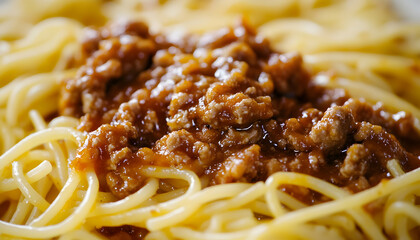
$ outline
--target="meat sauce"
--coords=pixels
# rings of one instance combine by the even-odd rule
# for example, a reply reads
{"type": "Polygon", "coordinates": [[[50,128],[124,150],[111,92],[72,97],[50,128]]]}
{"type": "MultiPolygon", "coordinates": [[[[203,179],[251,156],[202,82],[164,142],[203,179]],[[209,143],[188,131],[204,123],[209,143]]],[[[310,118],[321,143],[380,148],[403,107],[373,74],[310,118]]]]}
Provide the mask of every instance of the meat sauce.
{"type": "MultiPolygon", "coordinates": [[[[302,57],[295,53],[283,53],[274,51],[267,40],[256,34],[255,30],[244,22],[233,27],[202,35],[187,35],[175,38],[171,35],[151,34],[146,25],[140,22],[131,22],[111,25],[98,30],[88,29],[83,45],[83,52],[87,60],[74,79],[63,82],[60,104],[60,114],[81,117],[80,129],[89,135],[70,166],[80,171],[94,168],[99,177],[102,191],[111,191],[117,198],[123,198],[142,187],[145,179],[138,172],[142,166],[153,165],[193,170],[212,185],[234,182],[251,182],[264,181],[272,174],[279,171],[285,171],[305,173],[325,180],[353,192],[358,192],[368,188],[391,176],[386,167],[388,160],[396,159],[404,171],[410,171],[420,166],[418,154],[420,139],[411,114],[402,112],[394,114],[388,112],[379,104],[373,105],[349,97],[345,90],[324,88],[315,85],[302,65],[302,57]]],[[[318,194],[298,187],[284,186],[284,190],[308,204],[313,204],[323,200],[318,194]]],[[[98,230],[108,236],[115,234],[143,235],[147,233],[125,226],[119,230],[105,228],[98,230]]]]}

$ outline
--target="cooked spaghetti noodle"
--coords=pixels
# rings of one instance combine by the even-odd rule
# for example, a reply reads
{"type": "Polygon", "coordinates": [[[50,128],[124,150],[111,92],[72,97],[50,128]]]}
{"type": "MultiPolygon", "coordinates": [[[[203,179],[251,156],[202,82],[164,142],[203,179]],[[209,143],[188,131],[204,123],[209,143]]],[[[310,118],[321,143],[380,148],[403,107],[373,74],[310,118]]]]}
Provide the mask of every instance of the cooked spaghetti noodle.
{"type": "MultiPolygon", "coordinates": [[[[190,1],[22,1],[9,1],[0,8],[0,77],[0,219],[0,238],[5,239],[143,239],[332,239],[415,239],[419,237],[420,213],[418,198],[420,191],[420,178],[418,142],[420,110],[420,83],[420,25],[399,20],[388,4],[373,0],[341,1],[302,0],[288,1],[190,1]],[[301,96],[297,86],[304,85],[307,72],[311,75],[312,90],[329,89],[335,94],[312,99],[331,103],[319,112],[304,112],[316,123],[330,113],[332,119],[355,105],[362,104],[366,113],[372,110],[385,131],[376,128],[392,149],[395,137],[416,157],[404,161],[405,150],[377,165],[379,173],[372,166],[352,165],[356,169],[330,167],[329,170],[340,171],[336,177],[323,174],[290,172],[290,164],[285,171],[258,172],[257,176],[230,176],[227,168],[202,169],[194,162],[189,166],[189,149],[181,158],[169,150],[169,160],[182,162],[176,167],[170,167],[157,154],[146,164],[134,164],[134,174],[121,162],[119,170],[98,170],[98,166],[107,168],[110,157],[82,150],[95,148],[110,154],[129,156],[123,151],[109,151],[109,146],[119,142],[101,142],[101,134],[112,134],[128,116],[118,114],[120,102],[130,106],[127,99],[104,102],[102,111],[92,107],[104,99],[95,95],[100,85],[83,89],[79,95],[70,91],[90,82],[79,80],[88,75],[90,66],[118,69],[116,59],[126,66],[139,59],[120,60],[121,56],[103,57],[106,61],[97,66],[94,59],[102,53],[97,44],[103,44],[103,50],[115,35],[128,33],[130,28],[106,34],[110,28],[83,31],[85,25],[103,25],[106,18],[112,22],[125,18],[146,21],[150,27],[151,36],[136,32],[136,41],[126,38],[114,44],[135,43],[143,57],[148,54],[161,64],[155,72],[163,71],[170,57],[147,51],[149,42],[183,48],[194,47],[194,39],[206,38],[184,33],[203,33],[231,25],[244,15],[272,45],[278,51],[302,53],[302,76],[295,77],[296,86],[286,94],[301,96]],[[340,183],[338,178],[356,172],[365,179],[368,171],[381,178],[370,181],[350,179],[340,183]],[[355,100],[345,102],[341,89],[345,90],[355,100]],[[86,40],[81,46],[82,36],[94,39],[92,46],[86,40]],[[159,36],[165,36],[168,42],[159,42],[159,36]],[[98,165],[97,156],[107,160],[98,165]]],[[[253,130],[255,121],[272,119],[263,111],[253,112],[244,119],[245,125],[238,124],[237,119],[214,118],[205,123],[214,128],[233,121],[241,131],[253,130]]],[[[224,159],[227,165],[246,160],[246,156],[257,152],[256,142],[224,159]]],[[[338,140],[331,140],[339,150],[360,152],[360,141],[342,143],[338,140]]],[[[182,121],[168,121],[168,126],[180,132],[188,128],[182,121]]],[[[192,57],[174,57],[175,61],[194,61],[193,57],[205,59],[206,52],[198,52],[192,57]]],[[[127,90],[129,97],[142,97],[143,92],[131,95],[138,87],[117,86],[117,90],[127,90]]],[[[346,154],[334,153],[340,167],[344,165],[346,154]]],[[[236,146],[221,139],[222,151],[236,146]]],[[[327,155],[333,152],[322,140],[319,144],[327,155]]],[[[152,106],[159,117],[159,103],[149,103],[140,107],[152,106]]],[[[152,154],[149,150],[137,147],[142,157],[152,154]]],[[[160,130],[155,130],[144,139],[158,136],[160,130]]],[[[145,113],[144,122],[151,121],[153,114],[145,113]]],[[[354,123],[369,127],[364,120],[356,119],[354,123]]],[[[159,75],[151,85],[166,81],[159,75]]],[[[217,51],[218,47],[204,46],[205,51],[217,51]]],[[[146,61],[141,72],[147,72],[151,65],[146,61]]],[[[192,62],[186,71],[199,71],[192,62]]],[[[226,130],[225,136],[240,134],[232,130],[226,130]]],[[[193,146],[202,150],[213,147],[209,145],[193,146]]],[[[305,159],[321,161],[309,153],[305,159]]],[[[286,57],[299,62],[293,53],[286,57]]],[[[269,66],[270,60],[258,59],[269,66]]],[[[258,98],[259,104],[266,103],[264,98],[258,98]]],[[[157,46],[161,50],[170,49],[166,46],[157,46]]],[[[302,122],[305,116],[294,116],[302,122]]],[[[106,91],[119,93],[111,87],[106,91]]],[[[161,89],[173,89],[162,84],[161,89]]],[[[297,163],[303,157],[296,155],[297,163]]],[[[294,107],[304,107],[303,102],[294,107]]],[[[236,145],[246,140],[238,139],[236,145]]],[[[245,168],[256,167],[250,163],[245,168]]],[[[388,149],[380,148],[387,155],[388,149]]],[[[311,139],[317,141],[314,132],[311,139]]]]}

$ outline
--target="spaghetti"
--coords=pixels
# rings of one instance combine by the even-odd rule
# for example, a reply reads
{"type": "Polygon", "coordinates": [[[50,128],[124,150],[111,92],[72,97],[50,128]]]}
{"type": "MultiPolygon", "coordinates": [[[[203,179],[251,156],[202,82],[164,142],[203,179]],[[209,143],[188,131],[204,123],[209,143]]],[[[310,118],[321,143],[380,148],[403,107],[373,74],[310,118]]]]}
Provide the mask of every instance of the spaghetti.
{"type": "Polygon", "coordinates": [[[48,7],[38,4],[32,9],[24,8],[26,1],[11,2],[7,7],[18,11],[2,12],[1,39],[0,74],[1,79],[0,104],[1,155],[0,160],[0,238],[5,239],[128,239],[270,239],[277,237],[288,239],[388,239],[416,239],[420,225],[418,201],[420,176],[418,165],[419,101],[417,94],[419,77],[419,25],[399,21],[382,1],[278,1],[257,3],[252,1],[216,1],[153,2],[119,1],[60,1],[48,7]],[[204,32],[233,24],[238,15],[245,15],[272,44],[276,50],[302,52],[303,60],[297,55],[276,52],[246,24],[202,36],[173,34],[177,31],[204,32]],[[83,24],[103,24],[103,15],[114,21],[124,15],[148,22],[152,30],[135,21],[127,25],[119,23],[85,33],[84,43],[80,45],[83,24]],[[214,98],[222,110],[218,112],[200,99],[214,98]],[[230,82],[236,87],[224,90],[219,83],[230,82]],[[84,6],[94,6],[94,11],[84,12],[84,6]],[[185,79],[176,80],[179,72],[185,79]],[[182,105],[183,96],[189,104],[182,105]]]}

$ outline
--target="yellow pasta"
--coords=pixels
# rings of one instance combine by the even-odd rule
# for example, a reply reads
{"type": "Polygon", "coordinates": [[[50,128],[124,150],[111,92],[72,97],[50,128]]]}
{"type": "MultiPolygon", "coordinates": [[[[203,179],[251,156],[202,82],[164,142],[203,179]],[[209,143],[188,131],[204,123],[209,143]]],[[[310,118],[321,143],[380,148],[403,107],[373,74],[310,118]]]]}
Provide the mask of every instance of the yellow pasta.
{"type": "Polygon", "coordinates": [[[102,227],[129,225],[147,229],[146,239],[358,239],[412,239],[420,225],[420,207],[417,200],[420,194],[420,169],[405,173],[397,160],[388,161],[387,167],[392,177],[369,189],[354,194],[323,180],[302,173],[280,172],[272,174],[265,182],[249,183],[233,183],[210,186],[193,171],[145,165],[139,173],[148,179],[142,188],[120,200],[101,189],[97,174],[93,171],[79,172],[69,166],[88,134],[78,129],[79,119],[66,116],[57,116],[61,81],[66,78],[74,78],[83,58],[80,54],[80,42],[84,26],[101,26],[107,21],[130,19],[146,21],[154,32],[205,32],[231,25],[242,15],[255,25],[260,33],[271,41],[274,48],[282,52],[297,51],[303,54],[304,65],[313,76],[314,82],[321,86],[346,89],[352,97],[364,99],[372,103],[379,102],[392,112],[407,111],[415,117],[415,130],[420,134],[420,24],[405,22],[397,17],[388,3],[378,0],[292,0],[288,1],[216,0],[207,1],[193,0],[168,1],[146,0],[142,1],[132,0],[101,1],[97,0],[55,1],[18,0],[7,1],[0,6],[0,239],[106,239],[96,230],[102,227]],[[312,206],[278,189],[283,185],[297,186],[312,190],[329,200],[312,206]],[[365,209],[367,205],[376,203],[383,205],[383,212],[379,219],[365,209]],[[171,191],[161,191],[165,185],[172,187],[171,191]]]}

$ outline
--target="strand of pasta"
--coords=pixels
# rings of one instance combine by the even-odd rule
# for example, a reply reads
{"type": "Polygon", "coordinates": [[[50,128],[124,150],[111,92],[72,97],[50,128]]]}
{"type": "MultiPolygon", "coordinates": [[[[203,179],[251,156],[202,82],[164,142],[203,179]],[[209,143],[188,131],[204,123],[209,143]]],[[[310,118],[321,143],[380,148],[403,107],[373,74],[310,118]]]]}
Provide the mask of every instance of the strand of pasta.
{"type": "Polygon", "coordinates": [[[260,214],[264,216],[273,217],[272,214],[272,213],[265,202],[261,201],[255,201],[251,203],[248,206],[252,211],[258,214],[260,214]]]}
{"type": "Polygon", "coordinates": [[[56,58],[58,58],[62,48],[69,43],[75,41],[77,35],[79,35],[81,27],[75,22],[68,19],[60,18],[54,18],[52,19],[48,19],[36,25],[25,38],[14,43],[8,52],[0,57],[0,77],[3,81],[0,85],[4,85],[16,77],[20,75],[21,72],[34,73],[44,70],[45,71],[52,70],[56,58]],[[27,59],[31,59],[31,61],[27,61],[27,59]]]}
{"type": "Polygon", "coordinates": [[[320,181],[320,180],[319,179],[319,181],[320,181]]]}
{"type": "MultiPolygon", "coordinates": [[[[28,182],[29,183],[33,183],[47,176],[52,170],[52,166],[49,161],[44,161],[26,173],[26,178],[28,182]]],[[[18,188],[16,181],[12,178],[8,179],[3,179],[0,183],[0,192],[5,192],[14,190],[18,188]]]]}
{"type": "Polygon", "coordinates": [[[15,88],[26,78],[22,76],[21,76],[14,79],[6,85],[0,88],[0,106],[6,105],[7,102],[9,97],[10,97],[12,90],[15,88]]]}
{"type": "MultiPolygon", "coordinates": [[[[151,218],[153,216],[152,212],[156,215],[164,210],[170,211],[182,205],[180,203],[182,200],[186,201],[185,194],[171,201],[177,201],[175,202],[167,202],[161,203],[147,207],[137,209],[126,212],[108,216],[104,216],[100,218],[93,218],[91,222],[97,223],[98,226],[115,226],[123,224],[136,224],[151,218]]],[[[221,185],[205,188],[200,191],[196,191],[196,194],[192,195],[188,203],[196,204],[194,206],[198,203],[203,203],[234,196],[240,193],[246,189],[250,187],[250,184],[227,184],[222,186],[221,185]]],[[[179,170],[171,170],[175,172],[179,172],[179,170]]]]}
{"type": "MultiPolygon", "coordinates": [[[[346,89],[353,97],[366,99],[371,102],[383,102],[386,106],[396,110],[400,110],[412,113],[416,118],[420,119],[420,111],[417,107],[394,94],[380,89],[370,85],[365,84],[361,82],[357,82],[351,81],[347,79],[341,78],[333,80],[326,76],[322,75],[318,75],[315,80],[318,84],[330,87],[340,87],[346,89]],[[367,94],[374,92],[376,94],[367,94]]],[[[416,128],[418,127],[416,124],[416,128]]],[[[418,121],[417,119],[417,125],[418,121]]]]}
{"type": "Polygon", "coordinates": [[[60,116],[55,118],[48,123],[48,127],[64,127],[77,128],[77,127],[79,124],[79,120],[73,117],[64,116],[60,116]]]}
{"type": "MultiPolygon", "coordinates": [[[[38,208],[34,207],[33,206],[25,197],[25,196],[21,194],[17,205],[12,217],[10,218],[9,222],[15,224],[24,224],[25,220],[25,219],[29,219],[34,214],[37,212],[38,208]]],[[[47,194],[48,190],[51,185],[48,179],[43,178],[45,179],[40,180],[34,187],[38,190],[41,197],[43,197],[47,194]]]]}
{"type": "Polygon", "coordinates": [[[316,222],[324,225],[336,227],[340,229],[342,229],[346,231],[356,231],[356,224],[352,217],[347,214],[343,213],[344,214],[337,213],[337,214],[317,219],[316,222]]]}
{"type": "MultiPolygon", "coordinates": [[[[58,175],[59,177],[59,188],[63,186],[66,181],[68,176],[67,159],[63,152],[63,151],[60,146],[57,142],[49,142],[47,145],[47,149],[48,149],[54,154],[54,158],[58,175]]],[[[47,125],[40,114],[36,111],[32,109],[29,113],[30,119],[31,119],[36,130],[39,131],[47,128],[47,125]]]]}
{"type": "MultiPolygon", "coordinates": [[[[151,199],[149,199],[142,204],[142,205],[147,206],[152,204],[161,203],[169,200],[174,199],[183,195],[187,190],[187,188],[180,188],[178,189],[177,189],[163,193],[158,194],[154,195],[151,199]]],[[[161,189],[160,187],[159,189],[161,189]]]]}
{"type": "Polygon", "coordinates": [[[69,200],[76,189],[80,181],[80,177],[76,173],[72,172],[69,177],[67,181],[63,187],[60,191],[59,195],[58,195],[48,209],[47,209],[37,218],[32,221],[29,225],[32,226],[37,227],[44,226],[55,217],[55,213],[59,212],[69,200]]]}
{"type": "MultiPolygon", "coordinates": [[[[201,206],[205,203],[213,200],[218,198],[220,199],[225,197],[218,195],[213,195],[212,197],[200,198],[199,192],[194,196],[182,206],[164,215],[152,218],[147,220],[146,223],[147,228],[151,230],[158,230],[166,227],[171,226],[183,221],[192,215],[201,206]]],[[[265,186],[263,183],[258,183],[253,185],[248,189],[240,193],[232,199],[220,203],[216,203],[212,205],[206,207],[208,208],[202,211],[203,214],[210,214],[215,212],[220,211],[226,210],[233,207],[236,203],[238,207],[247,203],[255,199],[264,194],[265,186]]]]}
{"type": "MultiPolygon", "coordinates": [[[[48,127],[52,128],[57,127],[67,127],[71,128],[76,129],[79,124],[79,120],[73,117],[62,116],[54,118],[54,119],[48,123],[48,127]]],[[[72,159],[75,157],[78,145],[77,143],[69,141],[65,141],[65,146],[67,150],[68,158],[68,159],[72,159]]]]}
{"type": "MultiPolygon", "coordinates": [[[[97,203],[106,202],[113,202],[118,200],[112,193],[108,192],[103,192],[99,191],[97,195],[97,203]]],[[[80,200],[84,198],[86,194],[86,190],[77,190],[76,192],[75,199],[80,200]]]]}
{"type": "MultiPolygon", "coordinates": [[[[332,213],[354,208],[370,202],[380,197],[385,196],[396,190],[401,188],[401,186],[406,186],[411,184],[420,180],[420,169],[416,169],[400,177],[383,182],[372,188],[359,193],[329,202],[298,210],[286,214],[280,218],[276,218],[270,225],[278,229],[283,229],[288,227],[288,226],[302,222],[322,216],[328,215],[332,213]]],[[[275,181],[276,184],[282,183],[283,184],[298,184],[305,187],[314,186],[315,182],[319,187],[322,186],[324,195],[326,190],[333,193],[337,190],[339,194],[342,190],[333,185],[313,177],[301,175],[296,173],[283,173],[275,173],[266,181],[269,182],[275,181]],[[297,181],[296,177],[302,178],[302,181],[297,181]]]]}
{"type": "MultiPolygon", "coordinates": [[[[9,149],[12,148],[16,141],[16,139],[14,135],[11,130],[11,129],[7,128],[9,127],[1,121],[0,124],[1,135],[1,139],[3,144],[2,152],[4,152],[9,149]]],[[[0,171],[1,173],[1,169],[0,171]]]]}
{"type": "Polygon", "coordinates": [[[57,88],[60,86],[56,83],[58,83],[60,78],[62,77],[57,77],[55,82],[43,82],[37,85],[32,87],[27,93],[25,97],[30,100],[28,101],[22,102],[21,108],[26,109],[35,108],[38,102],[42,102],[42,100],[49,99],[52,97],[56,96],[58,91],[57,88]]]}
{"type": "Polygon", "coordinates": [[[389,171],[393,176],[394,177],[402,176],[405,172],[402,169],[399,163],[396,159],[392,159],[387,162],[387,168],[389,171]]]}
{"type": "Polygon", "coordinates": [[[185,194],[175,199],[159,204],[158,209],[164,210],[168,209],[172,209],[181,206],[181,202],[193,194],[201,190],[201,183],[198,177],[194,172],[187,170],[182,170],[166,168],[153,166],[149,166],[141,169],[140,172],[143,175],[148,177],[163,178],[167,178],[182,179],[189,183],[189,187],[185,194]]]}
{"type": "MultiPolygon", "coordinates": [[[[117,201],[117,199],[112,193],[108,192],[101,192],[101,191],[98,193],[97,202],[102,203],[108,203],[117,201]]],[[[84,196],[84,193],[83,194],[84,196]]]]}
{"type": "Polygon", "coordinates": [[[24,195],[21,195],[21,196],[17,205],[16,210],[10,220],[10,223],[17,224],[22,224],[29,211],[32,209],[33,205],[26,199],[24,195]]]}
{"type": "MultiPolygon", "coordinates": [[[[39,181],[35,183],[34,184],[34,188],[40,195],[46,199],[47,199],[48,195],[52,189],[53,183],[50,178],[44,178],[39,181]]],[[[34,207],[31,212],[28,216],[26,220],[25,225],[27,225],[42,213],[42,210],[36,207],[34,207]]]]}
{"type": "Polygon", "coordinates": [[[84,221],[90,210],[93,207],[99,187],[99,183],[95,173],[88,172],[86,175],[89,184],[86,196],[80,204],[72,214],[60,223],[53,225],[42,227],[25,226],[12,224],[8,223],[9,222],[0,221],[0,231],[4,234],[10,235],[22,238],[49,238],[58,236],[64,233],[68,232],[73,229],[84,221]]]}
{"type": "Polygon", "coordinates": [[[13,167],[12,175],[18,187],[21,192],[30,203],[43,211],[45,211],[50,205],[30,184],[25,178],[23,172],[22,165],[17,161],[16,161],[12,163],[12,169],[13,167]]]}
{"type": "Polygon", "coordinates": [[[409,217],[416,222],[417,225],[420,225],[420,211],[419,207],[416,206],[411,203],[406,202],[402,201],[398,201],[393,203],[386,209],[384,220],[386,222],[394,222],[393,219],[395,219],[398,214],[402,214],[405,216],[409,217]]]}
{"type": "Polygon", "coordinates": [[[390,197],[388,198],[384,208],[384,228],[387,233],[392,233],[392,231],[396,228],[395,225],[399,223],[398,222],[396,218],[389,217],[392,212],[389,212],[391,206],[396,203],[399,202],[409,202],[414,203],[415,198],[414,200],[413,193],[414,193],[419,191],[420,187],[414,184],[411,184],[390,195],[390,197]]]}
{"type": "Polygon", "coordinates": [[[420,64],[419,60],[407,57],[390,55],[369,53],[357,52],[327,52],[323,53],[313,54],[308,54],[304,56],[304,61],[309,64],[319,64],[331,62],[338,62],[357,65],[367,65],[369,69],[380,69],[393,74],[404,74],[410,73],[410,68],[416,65],[420,64]]]}
{"type": "Polygon", "coordinates": [[[33,148],[44,143],[56,140],[64,139],[72,141],[78,144],[83,138],[83,134],[75,130],[61,127],[53,128],[43,130],[32,134],[28,136],[19,142],[11,148],[0,157],[0,169],[2,169],[12,162],[15,159],[24,153],[33,148]]]}
{"type": "Polygon", "coordinates": [[[38,162],[40,162],[46,160],[52,165],[52,169],[49,173],[49,178],[53,181],[54,185],[58,187],[57,189],[61,189],[57,175],[57,171],[52,171],[56,169],[55,168],[53,163],[55,162],[53,154],[48,150],[46,150],[34,149],[30,151],[25,153],[16,159],[19,161],[24,164],[30,163],[32,164],[38,162]]]}
{"type": "MultiPolygon", "coordinates": [[[[416,179],[416,173],[411,172],[408,180],[405,176],[392,180],[385,184],[394,183],[390,190],[389,186],[384,189],[383,185],[386,183],[382,183],[378,186],[377,186],[370,190],[374,196],[370,196],[371,199],[363,201],[351,200],[344,198],[347,202],[352,202],[356,204],[364,204],[369,202],[373,200],[378,197],[374,195],[380,193],[380,196],[383,196],[388,194],[401,186],[401,181],[416,181],[420,180],[420,179],[416,179]]],[[[244,232],[237,232],[233,235],[229,234],[223,235],[224,234],[214,235],[208,235],[209,238],[214,239],[232,239],[236,236],[241,239],[244,236],[248,234],[244,232]]],[[[329,206],[327,207],[331,210],[327,213],[321,213],[327,215],[334,211],[334,212],[339,211],[345,210],[347,207],[340,204],[344,208],[339,209],[329,206]]],[[[172,228],[171,230],[176,236],[180,236],[179,231],[188,231],[184,228],[172,228]]],[[[296,177],[292,177],[292,180],[288,179],[287,184],[297,184],[302,181],[297,181],[296,177]]],[[[320,216],[315,216],[311,214],[306,213],[306,214],[302,213],[302,215],[305,215],[311,218],[316,218],[320,216]]],[[[331,202],[331,204],[338,205],[337,201],[339,201],[342,199],[331,202]]],[[[356,197],[361,198],[357,193],[356,195],[350,196],[354,198],[356,197]]],[[[289,224],[286,226],[290,226],[290,222],[282,220],[281,222],[283,223],[287,222],[289,224]]],[[[271,223],[277,227],[280,225],[277,223],[271,223]]],[[[307,209],[303,209],[302,211],[310,210],[312,207],[307,209]]],[[[307,178],[312,178],[309,182],[313,182],[312,176],[307,178]]],[[[367,194],[364,191],[358,194],[367,194]]],[[[196,234],[200,234],[193,231],[188,233],[190,234],[193,232],[196,234]]],[[[273,221],[275,222],[280,220],[280,218],[273,221]]],[[[201,238],[205,236],[199,235],[201,236],[196,238],[201,238]]],[[[288,218],[288,220],[292,220],[294,218],[288,218]]],[[[290,175],[295,175],[294,173],[290,173],[290,175]]],[[[286,174],[284,173],[277,173],[280,174],[286,174]]],[[[321,179],[317,181],[322,181],[321,179]]],[[[307,185],[306,183],[302,185],[307,185]]],[[[315,207],[322,206],[319,205],[315,207]]],[[[284,228],[284,226],[281,227],[284,228]]]]}
{"type": "Polygon", "coordinates": [[[92,213],[89,215],[90,217],[110,214],[127,211],[128,210],[143,203],[146,200],[150,198],[155,194],[159,187],[157,179],[153,178],[154,179],[149,179],[147,183],[140,189],[136,192],[128,196],[127,197],[116,202],[104,203],[96,206],[92,213]]]}
{"type": "Polygon", "coordinates": [[[190,171],[186,170],[181,171],[181,170],[158,167],[153,166],[149,166],[141,169],[140,171],[144,176],[156,178],[170,178],[183,179],[189,183],[189,187],[185,194],[175,199],[174,199],[148,207],[141,208],[118,214],[108,216],[104,216],[99,218],[92,218],[95,224],[99,226],[100,225],[115,226],[115,224],[120,225],[122,224],[139,223],[150,218],[154,215],[161,213],[159,212],[169,211],[182,205],[182,202],[188,197],[194,193],[199,191],[201,187],[200,182],[196,174],[190,171]]]}
{"type": "Polygon", "coordinates": [[[227,223],[230,223],[235,221],[239,219],[246,219],[250,217],[254,218],[252,211],[248,209],[234,209],[236,210],[231,210],[214,214],[210,217],[210,219],[206,221],[208,223],[203,223],[202,225],[206,227],[202,228],[207,231],[216,232],[221,232],[227,223]]]}
{"type": "Polygon", "coordinates": [[[333,29],[327,26],[322,26],[315,20],[282,18],[265,23],[259,29],[261,33],[275,43],[275,48],[282,49],[286,49],[289,51],[299,51],[305,53],[311,53],[326,52],[340,50],[355,51],[382,52],[386,53],[394,51],[399,51],[403,54],[412,55],[409,51],[410,47],[406,47],[402,44],[393,44],[393,41],[400,36],[412,36],[418,34],[419,30],[418,26],[412,26],[408,24],[394,23],[386,24],[381,31],[372,32],[367,29],[345,27],[342,29],[333,29]],[[306,41],[309,36],[313,41],[306,41]],[[356,39],[357,35],[361,36],[356,39]]]}
{"type": "Polygon", "coordinates": [[[277,191],[276,187],[272,187],[268,188],[266,193],[265,195],[265,199],[268,204],[268,207],[273,217],[278,217],[286,213],[286,211],[282,205],[280,203],[277,198],[277,191]]]}
{"type": "Polygon", "coordinates": [[[203,214],[209,215],[220,212],[226,211],[234,208],[238,208],[243,206],[249,203],[254,201],[264,195],[266,191],[266,185],[262,182],[257,182],[248,188],[237,195],[230,199],[218,202],[212,203],[206,206],[201,212],[203,214]]]}
{"type": "Polygon", "coordinates": [[[53,162],[53,158],[52,154],[48,150],[40,149],[34,149],[32,150],[27,152],[21,155],[17,160],[23,163],[24,164],[30,163],[41,162],[45,160],[50,161],[48,162],[53,162]]]}
{"type": "MultiPolygon", "coordinates": [[[[223,239],[230,239],[232,236],[230,234],[224,235],[220,235],[219,233],[218,238],[223,239]]],[[[356,218],[359,218],[359,222],[360,221],[360,217],[358,216],[362,216],[362,214],[359,210],[358,214],[355,215],[356,218]]],[[[212,238],[216,238],[216,236],[211,235],[212,238]]],[[[368,227],[371,227],[371,224],[368,224],[368,227]]],[[[317,181],[321,181],[323,180],[319,180],[317,181]]],[[[237,238],[241,238],[243,237],[239,237],[237,238]]],[[[242,234],[246,235],[245,233],[242,234]]],[[[363,219],[363,218],[361,219],[362,221],[363,219]]],[[[295,178],[294,180],[296,180],[295,178]]],[[[299,182],[298,180],[297,182],[299,182]]],[[[296,184],[295,182],[294,184],[296,184]]],[[[242,236],[241,234],[240,236],[242,236]]]]}
{"type": "MultiPolygon", "coordinates": [[[[420,67],[420,62],[414,58],[387,55],[383,54],[351,53],[334,52],[332,53],[323,53],[305,56],[305,62],[312,68],[316,68],[315,72],[322,71],[335,71],[335,74],[342,78],[352,79],[355,84],[361,82],[371,85],[380,89],[384,90],[384,86],[388,86],[388,90],[393,94],[397,93],[405,100],[415,105],[420,105],[420,99],[417,93],[420,89],[420,74],[416,69],[420,67]],[[339,68],[335,67],[338,63],[342,65],[350,67],[348,73],[340,73],[339,68]]],[[[391,106],[396,106],[391,102],[391,106]]]]}
{"type": "Polygon", "coordinates": [[[13,87],[10,97],[8,98],[6,110],[6,121],[9,125],[13,126],[18,122],[17,120],[19,116],[20,111],[25,110],[20,106],[24,106],[25,101],[27,96],[27,92],[36,86],[38,86],[45,83],[50,84],[56,84],[56,78],[59,77],[52,74],[39,74],[30,77],[20,82],[21,83],[14,88],[13,87]]]}

